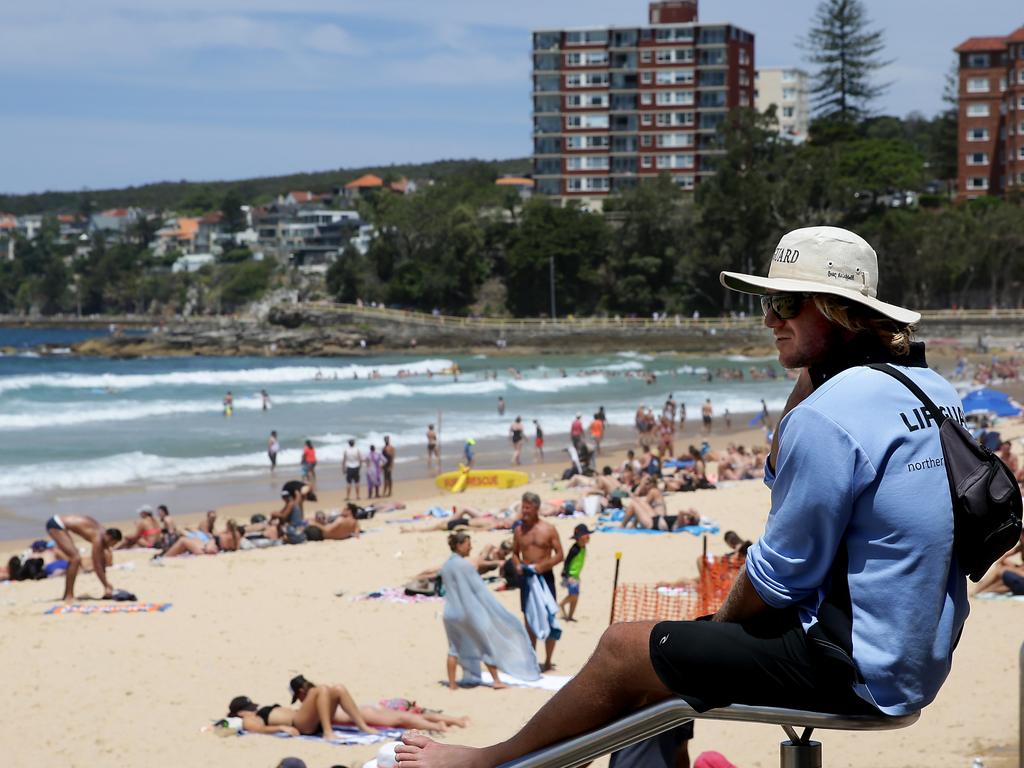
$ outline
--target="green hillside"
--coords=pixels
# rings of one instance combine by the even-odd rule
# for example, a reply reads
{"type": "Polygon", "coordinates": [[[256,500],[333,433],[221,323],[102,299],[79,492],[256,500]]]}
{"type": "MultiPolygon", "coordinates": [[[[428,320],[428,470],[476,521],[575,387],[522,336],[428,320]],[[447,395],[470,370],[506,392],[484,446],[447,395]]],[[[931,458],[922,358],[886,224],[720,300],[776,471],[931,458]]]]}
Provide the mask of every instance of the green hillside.
{"type": "Polygon", "coordinates": [[[192,182],[184,180],[175,182],[167,181],[115,189],[67,191],[51,191],[25,195],[0,194],[0,212],[17,214],[90,212],[118,207],[136,206],[148,209],[215,208],[230,189],[246,203],[268,202],[277,195],[292,190],[327,192],[366,173],[373,173],[383,177],[398,177],[442,179],[474,163],[485,162],[499,175],[529,173],[531,165],[529,157],[490,161],[468,160],[442,160],[429,163],[353,168],[226,181],[192,182]]]}

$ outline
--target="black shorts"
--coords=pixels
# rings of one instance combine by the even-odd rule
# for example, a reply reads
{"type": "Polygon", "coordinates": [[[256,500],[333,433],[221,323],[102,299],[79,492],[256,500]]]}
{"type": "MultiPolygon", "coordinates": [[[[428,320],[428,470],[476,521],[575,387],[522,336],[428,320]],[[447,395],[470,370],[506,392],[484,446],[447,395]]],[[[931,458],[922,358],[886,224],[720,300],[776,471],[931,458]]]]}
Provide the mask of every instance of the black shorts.
{"type": "Polygon", "coordinates": [[[360,471],[359,467],[345,467],[346,481],[349,483],[358,483],[360,479],[360,471]]]}
{"type": "Polygon", "coordinates": [[[769,706],[837,713],[880,715],[879,711],[853,693],[850,668],[818,654],[804,632],[795,611],[770,611],[767,618],[745,624],[706,621],[659,622],[653,629],[648,643],[652,666],[664,685],[679,695],[698,711],[734,704],[769,706]]]}
{"type": "MultiPolygon", "coordinates": [[[[552,597],[557,600],[554,574],[551,570],[547,572],[538,574],[547,585],[552,597]]],[[[520,595],[521,609],[525,614],[527,592],[520,587],[520,595]]]]}

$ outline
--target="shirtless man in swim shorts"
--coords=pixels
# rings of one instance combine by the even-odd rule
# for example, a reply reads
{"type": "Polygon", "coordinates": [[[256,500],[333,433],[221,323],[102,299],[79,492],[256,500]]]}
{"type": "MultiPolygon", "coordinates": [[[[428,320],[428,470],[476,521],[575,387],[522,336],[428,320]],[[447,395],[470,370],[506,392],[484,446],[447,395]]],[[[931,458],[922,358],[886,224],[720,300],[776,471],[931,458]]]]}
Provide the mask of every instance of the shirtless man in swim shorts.
{"type": "Polygon", "coordinates": [[[74,598],[74,584],[81,565],[81,557],[70,533],[74,533],[91,543],[93,568],[104,589],[104,598],[111,598],[114,589],[106,577],[106,561],[107,551],[123,538],[121,532],[115,528],[104,529],[94,518],[82,515],[53,515],[45,524],[47,532],[68,561],[63,601],[72,602],[74,598]]]}
{"type": "MultiPolygon", "coordinates": [[[[531,491],[522,495],[521,509],[522,521],[513,528],[513,548],[512,561],[517,573],[522,576],[527,565],[541,576],[551,595],[557,602],[554,580],[553,568],[565,558],[557,531],[551,524],[540,519],[541,499],[531,491]]],[[[545,641],[545,660],[541,668],[544,672],[553,668],[552,657],[556,642],[555,638],[549,636],[545,641]]],[[[528,622],[524,622],[532,644],[536,645],[536,637],[528,622]]],[[[521,592],[521,606],[525,614],[525,592],[521,592]]]]}

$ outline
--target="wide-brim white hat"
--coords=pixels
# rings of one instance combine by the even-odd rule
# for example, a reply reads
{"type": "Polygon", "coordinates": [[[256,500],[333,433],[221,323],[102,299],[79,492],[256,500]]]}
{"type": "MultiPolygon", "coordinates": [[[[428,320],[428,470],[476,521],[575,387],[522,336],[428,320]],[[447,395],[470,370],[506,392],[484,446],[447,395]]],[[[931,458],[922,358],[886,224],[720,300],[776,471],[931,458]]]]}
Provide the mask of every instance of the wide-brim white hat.
{"type": "Polygon", "coordinates": [[[850,231],[838,227],[818,226],[793,230],[783,236],[773,254],[767,277],[724,271],[719,274],[721,283],[732,290],[753,294],[776,292],[820,293],[838,296],[868,307],[900,323],[911,324],[920,321],[921,313],[881,301],[877,297],[878,271],[876,252],[864,239],[850,231]]]}
{"type": "Polygon", "coordinates": [[[380,747],[376,757],[364,763],[362,768],[394,768],[397,764],[395,749],[402,742],[395,741],[387,743],[380,747]]]}

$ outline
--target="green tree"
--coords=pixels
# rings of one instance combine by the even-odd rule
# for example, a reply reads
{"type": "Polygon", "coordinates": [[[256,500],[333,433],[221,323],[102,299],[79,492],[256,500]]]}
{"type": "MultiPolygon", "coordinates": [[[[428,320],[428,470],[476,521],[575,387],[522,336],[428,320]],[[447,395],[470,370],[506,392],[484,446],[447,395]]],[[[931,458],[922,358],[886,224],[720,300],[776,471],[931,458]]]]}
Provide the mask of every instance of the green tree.
{"type": "Polygon", "coordinates": [[[553,263],[557,315],[590,314],[596,309],[604,287],[597,270],[607,254],[609,231],[602,216],[584,212],[572,204],[562,207],[541,197],[533,197],[523,207],[520,225],[508,248],[506,279],[509,309],[516,316],[550,316],[550,270],[553,263]]]}
{"type": "Polygon", "coordinates": [[[685,261],[683,272],[687,281],[685,287],[690,304],[699,309],[751,309],[750,301],[741,299],[738,307],[734,305],[738,295],[723,288],[718,281],[720,270],[758,271],[766,268],[771,246],[785,228],[785,223],[777,219],[773,205],[781,167],[791,151],[778,137],[774,107],[763,114],[747,109],[734,109],[718,130],[726,153],[718,159],[716,175],[703,181],[697,189],[698,224],[693,249],[685,261]]]}
{"type": "Polygon", "coordinates": [[[602,269],[603,307],[611,311],[649,313],[679,306],[679,287],[674,280],[685,244],[690,238],[692,223],[690,196],[683,192],[666,173],[654,180],[643,182],[616,198],[609,198],[604,207],[606,215],[616,226],[612,226],[608,259],[602,269]]]}
{"type": "Polygon", "coordinates": [[[224,196],[221,203],[220,208],[224,216],[224,226],[231,232],[238,232],[244,230],[246,226],[246,219],[244,211],[242,211],[243,200],[236,189],[232,188],[227,191],[224,196]]]}
{"type": "Polygon", "coordinates": [[[807,59],[818,67],[811,93],[813,106],[819,115],[844,123],[855,123],[869,113],[872,102],[884,93],[888,86],[874,84],[873,79],[874,74],[889,63],[879,57],[885,48],[883,31],[870,29],[863,0],[820,0],[811,28],[801,45],[807,54],[807,59]]]}
{"type": "Polygon", "coordinates": [[[232,311],[262,296],[269,288],[274,266],[273,260],[266,259],[259,261],[251,261],[235,264],[223,265],[217,269],[215,280],[222,311],[232,311]]]}

